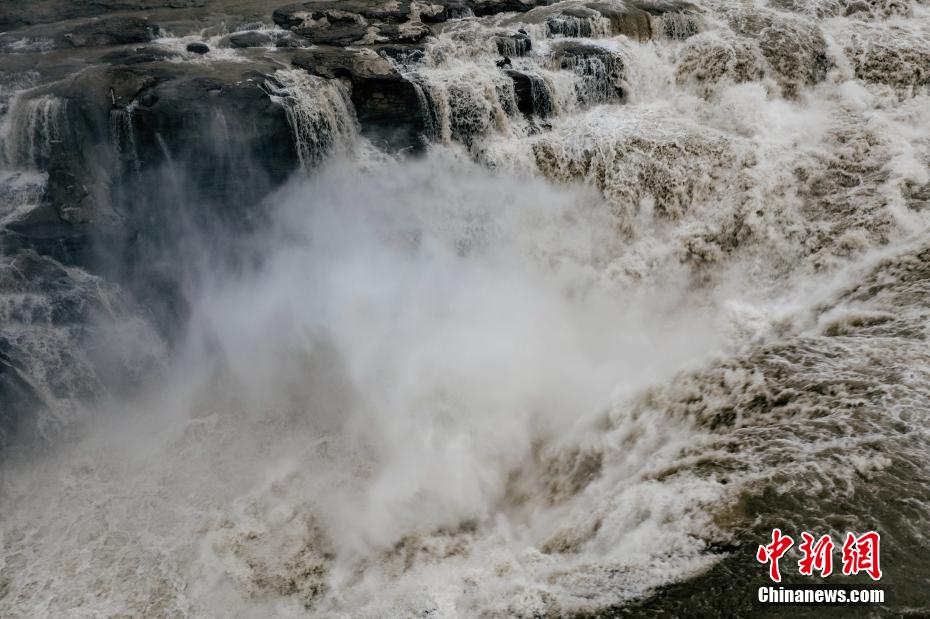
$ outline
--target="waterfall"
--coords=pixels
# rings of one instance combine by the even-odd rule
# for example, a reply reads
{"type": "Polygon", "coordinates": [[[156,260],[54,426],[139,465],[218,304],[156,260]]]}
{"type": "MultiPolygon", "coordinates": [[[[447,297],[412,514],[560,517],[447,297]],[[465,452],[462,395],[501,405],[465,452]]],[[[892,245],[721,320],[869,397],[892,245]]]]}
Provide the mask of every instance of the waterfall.
{"type": "Polygon", "coordinates": [[[590,11],[590,14],[580,14],[562,13],[551,16],[547,19],[548,36],[553,37],[580,38],[606,38],[612,34],[612,25],[610,20],[603,17],[594,11],[590,11]]]}
{"type": "Polygon", "coordinates": [[[296,69],[276,71],[274,82],[266,81],[266,87],[285,107],[288,119],[293,131],[297,153],[303,169],[311,169],[331,154],[348,152],[358,132],[358,125],[349,92],[339,81],[320,78],[296,69]]]}
{"type": "Polygon", "coordinates": [[[506,74],[493,68],[485,68],[465,63],[442,68],[420,70],[407,76],[424,92],[424,103],[430,107],[428,116],[431,124],[434,117],[439,141],[447,143],[455,139],[469,147],[482,137],[494,133],[509,131],[513,123],[520,122],[513,117],[519,112],[513,81],[506,74]]]}
{"type": "Polygon", "coordinates": [[[666,37],[670,39],[684,39],[698,34],[701,30],[701,22],[700,17],[689,12],[671,12],[654,19],[653,31],[662,33],[666,37]]]}
{"type": "Polygon", "coordinates": [[[124,170],[127,168],[137,175],[141,168],[135,136],[135,131],[132,118],[133,106],[131,105],[125,108],[115,108],[110,111],[109,125],[111,145],[120,165],[124,170]]]}
{"type": "Polygon", "coordinates": [[[44,168],[48,162],[54,147],[62,141],[65,129],[63,125],[65,106],[61,100],[51,95],[30,96],[27,92],[13,97],[7,112],[0,120],[0,148],[6,166],[39,169],[44,168]]]}
{"type": "MultiPolygon", "coordinates": [[[[282,7],[275,12],[281,31],[250,23],[247,38],[220,27],[153,42],[170,59],[103,66],[139,90],[136,106],[105,100],[92,152],[115,152],[127,180],[151,176],[158,200],[139,200],[140,222],[116,258],[133,264],[114,282],[40,254],[16,225],[42,200],[49,166],[67,145],[80,98],[51,84],[0,97],[0,408],[12,386],[46,405],[31,431],[47,440],[23,457],[0,459],[0,616],[363,617],[496,618],[634,616],[724,616],[750,614],[769,572],[755,554],[776,525],[795,537],[880,531],[885,575],[879,583],[801,575],[797,545],[780,562],[787,582],[884,587],[895,596],[865,613],[929,616],[930,544],[930,331],[930,9],[925,0],[474,1],[432,4],[367,1],[282,7]],[[223,198],[201,197],[204,183],[227,184],[230,175],[262,188],[240,213],[223,198]],[[156,300],[172,296],[167,343],[147,328],[156,300]],[[174,99],[193,106],[198,132],[180,133],[189,117],[164,111],[174,99]],[[154,293],[135,302],[121,288],[153,274],[154,293]],[[212,52],[196,57],[183,49],[190,40],[206,38],[212,52]],[[159,233],[165,248],[151,258],[144,237],[159,233]]],[[[68,226],[33,216],[36,238],[71,243],[98,222],[68,226]]]]}
{"type": "Polygon", "coordinates": [[[48,178],[47,167],[54,148],[60,143],[64,134],[64,102],[50,95],[31,97],[28,90],[21,90],[9,95],[4,113],[0,114],[0,225],[13,223],[39,205],[44,194],[48,178]]]}

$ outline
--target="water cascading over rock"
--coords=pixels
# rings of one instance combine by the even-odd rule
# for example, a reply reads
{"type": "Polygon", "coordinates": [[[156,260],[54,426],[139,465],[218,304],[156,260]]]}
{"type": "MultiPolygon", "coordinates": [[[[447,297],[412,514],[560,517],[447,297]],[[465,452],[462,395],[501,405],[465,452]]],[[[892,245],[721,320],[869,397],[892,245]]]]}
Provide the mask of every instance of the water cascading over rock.
{"type": "Polygon", "coordinates": [[[38,2],[0,15],[0,253],[0,616],[87,615],[558,617],[753,614],[752,591],[766,582],[752,550],[776,526],[832,533],[881,530],[891,613],[925,613],[927,558],[909,550],[927,545],[929,362],[926,345],[930,272],[930,94],[927,68],[930,15],[923,1],[501,0],[238,2],[211,0],[38,2]]]}

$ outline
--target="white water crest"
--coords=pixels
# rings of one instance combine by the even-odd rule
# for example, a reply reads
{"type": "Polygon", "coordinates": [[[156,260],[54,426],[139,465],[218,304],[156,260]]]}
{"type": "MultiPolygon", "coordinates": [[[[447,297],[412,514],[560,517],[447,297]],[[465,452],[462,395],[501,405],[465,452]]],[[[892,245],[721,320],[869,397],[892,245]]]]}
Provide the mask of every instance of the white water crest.
{"type": "MultiPolygon", "coordinates": [[[[906,605],[919,613],[926,560],[901,558],[928,541],[930,337],[930,98],[927,5],[920,2],[711,2],[689,13],[649,17],[642,31],[571,1],[520,14],[452,20],[426,48],[424,61],[396,65],[416,86],[427,117],[425,156],[410,160],[379,154],[362,139],[346,85],[285,68],[266,87],[286,108],[304,170],[266,201],[270,220],[243,249],[260,257],[234,268],[191,268],[191,320],[171,357],[149,342],[161,364],[141,393],[101,405],[88,424],[55,451],[4,463],[0,525],[0,616],[101,616],[538,617],[627,610],[664,588],[699,578],[756,544],[773,525],[835,534],[876,527],[900,563],[886,565],[906,605]],[[511,66],[547,92],[521,112],[515,80],[493,64],[502,50],[514,52],[511,66]]],[[[44,141],[16,137],[17,152],[41,153],[44,141]]],[[[42,127],[45,103],[24,115],[42,127]]],[[[748,579],[727,595],[752,596],[748,579]]]]}
{"type": "Polygon", "coordinates": [[[289,123],[294,133],[296,148],[302,167],[310,169],[332,154],[346,154],[353,147],[358,135],[358,124],[349,94],[344,85],[337,81],[326,80],[295,69],[277,70],[275,78],[279,84],[267,82],[266,86],[285,107],[289,123]]]}
{"type": "Polygon", "coordinates": [[[54,145],[62,139],[64,118],[63,113],[64,103],[52,95],[25,97],[13,95],[9,104],[9,108],[0,119],[0,141],[5,167],[15,167],[35,170],[47,160],[54,145]]]}

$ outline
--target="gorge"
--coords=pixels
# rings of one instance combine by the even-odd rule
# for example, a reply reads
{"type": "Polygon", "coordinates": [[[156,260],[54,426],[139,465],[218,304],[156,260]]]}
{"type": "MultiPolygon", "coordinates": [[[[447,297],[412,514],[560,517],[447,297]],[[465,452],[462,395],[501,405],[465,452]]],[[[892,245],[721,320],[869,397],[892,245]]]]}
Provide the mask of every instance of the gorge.
{"type": "MultiPolygon", "coordinates": [[[[930,525],[930,227],[930,4],[925,0],[317,0],[296,3],[249,0],[0,0],[0,617],[193,616],[472,617],[782,616],[784,609],[756,605],[754,589],[769,582],[754,553],[775,526],[793,532],[881,531],[888,600],[877,616],[926,615],[930,559],[922,552],[930,525]]],[[[849,608],[792,607],[792,616],[847,616],[849,608]]],[[[800,583],[796,561],[782,562],[782,571],[800,583]]],[[[863,578],[834,576],[835,583],[867,583],[863,578]]]]}

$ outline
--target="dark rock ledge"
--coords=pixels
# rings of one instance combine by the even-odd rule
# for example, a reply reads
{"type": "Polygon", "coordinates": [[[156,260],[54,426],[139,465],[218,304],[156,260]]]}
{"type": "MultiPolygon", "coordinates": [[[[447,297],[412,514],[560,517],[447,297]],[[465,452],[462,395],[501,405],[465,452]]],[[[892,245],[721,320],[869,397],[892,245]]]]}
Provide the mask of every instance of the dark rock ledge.
{"type": "MultiPolygon", "coordinates": [[[[189,230],[203,230],[202,239],[226,239],[260,219],[262,201],[301,165],[281,85],[274,76],[281,68],[294,68],[347,85],[362,133],[389,151],[416,152],[424,147],[424,136],[436,128],[422,89],[400,65],[416,70],[427,43],[449,20],[516,12],[523,21],[563,24],[593,16],[607,17],[616,32],[642,39],[656,36],[649,18],[669,13],[689,14],[691,5],[669,0],[631,0],[626,4],[589,2],[558,5],[552,0],[317,0],[295,3],[257,0],[0,0],[0,114],[15,114],[20,138],[36,142],[11,158],[4,150],[2,166],[13,171],[35,168],[48,176],[40,199],[0,227],[0,295],[13,291],[23,282],[3,274],[29,263],[34,273],[56,273],[60,265],[78,266],[126,288],[164,332],[181,323],[184,305],[179,284],[188,265],[176,239],[191,236],[189,230]],[[191,37],[177,46],[160,45],[155,39],[170,35],[191,37]],[[219,60],[234,49],[237,61],[219,60]],[[279,26],[274,30],[257,28],[256,23],[279,26]],[[54,110],[40,107],[54,100],[54,110]],[[26,89],[18,99],[9,93],[26,89]]],[[[0,451],[13,426],[24,426],[42,399],[21,361],[28,355],[13,342],[0,339],[0,451]]],[[[518,112],[543,120],[554,111],[541,80],[531,72],[509,69],[506,74],[514,81],[518,112]]],[[[556,46],[555,68],[585,71],[579,65],[596,56],[610,66],[615,84],[605,96],[623,98],[623,66],[598,48],[556,46]]],[[[533,40],[505,19],[493,38],[501,54],[517,57],[532,52],[533,40]]],[[[11,212],[3,200],[19,191],[0,187],[0,209],[11,212]]],[[[235,252],[218,240],[218,251],[235,252]]]]}
{"type": "MultiPolygon", "coordinates": [[[[135,199],[133,189],[168,165],[179,167],[205,205],[223,205],[218,217],[248,216],[241,208],[286,179],[298,163],[285,108],[261,86],[281,67],[294,66],[324,78],[342,80],[348,85],[363,133],[390,150],[415,151],[423,147],[422,137],[430,121],[417,85],[402,75],[388,59],[415,64],[423,55],[422,42],[446,21],[466,15],[520,12],[525,20],[579,19],[595,15],[608,18],[617,32],[640,38],[652,36],[650,16],[693,12],[690,4],[668,0],[631,0],[626,4],[595,2],[553,4],[553,0],[316,0],[280,6],[253,0],[36,0],[29,11],[20,10],[18,0],[0,0],[5,11],[2,25],[18,27],[0,35],[0,47],[11,51],[0,56],[0,75],[30,76],[37,85],[26,98],[53,96],[62,102],[62,132],[35,163],[48,172],[49,180],[43,205],[0,232],[16,246],[29,246],[69,262],[86,263],[89,259],[79,240],[92,230],[126,227],[128,222],[150,220],[143,208],[154,207],[152,198],[135,199]],[[248,30],[227,35],[219,44],[239,49],[239,62],[193,62],[178,56],[185,52],[151,44],[161,32],[191,33],[256,18],[272,21],[285,31],[248,30]]],[[[510,69],[521,113],[545,118],[553,109],[536,75],[510,69]]],[[[578,63],[604,50],[558,46],[555,68],[579,70],[578,63]]],[[[527,53],[533,46],[527,33],[503,30],[496,43],[506,52],[527,53]]],[[[605,96],[623,99],[623,64],[606,57],[616,88],[605,96]]],[[[187,43],[189,56],[213,50],[201,42],[187,43]]]]}

